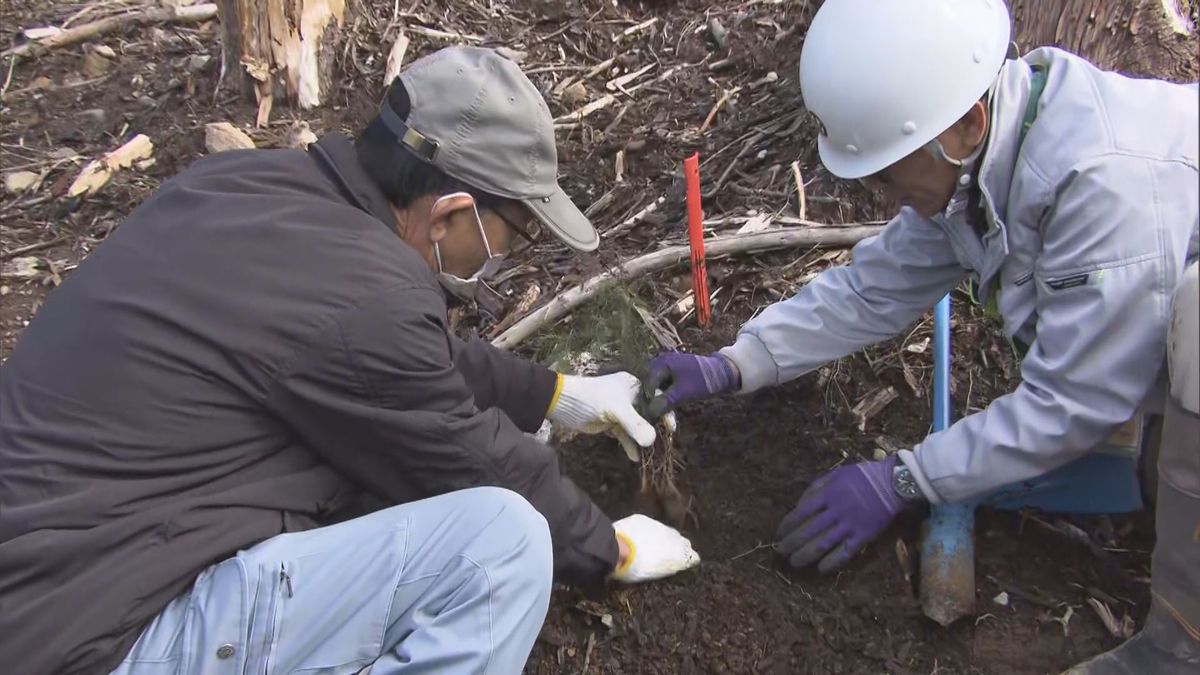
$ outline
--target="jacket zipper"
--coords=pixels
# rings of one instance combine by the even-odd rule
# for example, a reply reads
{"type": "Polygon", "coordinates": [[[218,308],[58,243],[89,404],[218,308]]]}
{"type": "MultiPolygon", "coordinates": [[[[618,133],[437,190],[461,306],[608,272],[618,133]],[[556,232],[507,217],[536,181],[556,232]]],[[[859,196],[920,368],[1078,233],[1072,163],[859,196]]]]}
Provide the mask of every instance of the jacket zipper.
{"type": "Polygon", "coordinates": [[[278,615],[281,610],[280,604],[283,596],[293,597],[293,589],[291,577],[287,572],[285,565],[281,561],[279,569],[279,576],[273,592],[270,610],[270,621],[265,638],[268,642],[265,650],[265,655],[261,672],[265,675],[270,672],[270,665],[277,639],[276,631],[278,622],[278,615]]]}

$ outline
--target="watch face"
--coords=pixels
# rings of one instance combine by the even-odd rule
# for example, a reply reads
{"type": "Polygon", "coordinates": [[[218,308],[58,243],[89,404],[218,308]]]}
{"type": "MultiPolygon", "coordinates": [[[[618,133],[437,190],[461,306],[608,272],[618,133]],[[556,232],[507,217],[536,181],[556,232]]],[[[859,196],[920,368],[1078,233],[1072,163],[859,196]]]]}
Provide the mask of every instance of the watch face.
{"type": "Polygon", "coordinates": [[[893,480],[894,488],[899,496],[906,501],[920,501],[923,496],[910,470],[906,467],[901,467],[896,470],[893,476],[893,480]]]}

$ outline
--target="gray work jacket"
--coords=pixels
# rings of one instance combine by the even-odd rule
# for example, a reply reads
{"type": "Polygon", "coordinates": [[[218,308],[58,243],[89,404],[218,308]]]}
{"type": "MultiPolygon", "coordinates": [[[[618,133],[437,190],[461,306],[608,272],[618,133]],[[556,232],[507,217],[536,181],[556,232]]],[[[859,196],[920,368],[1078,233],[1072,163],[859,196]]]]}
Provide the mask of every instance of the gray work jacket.
{"type": "Polygon", "coordinates": [[[1004,485],[1038,476],[1089,451],[1132,416],[1153,391],[1164,359],[1171,293],[1188,259],[1196,257],[1198,230],[1198,86],[1129,78],[1097,69],[1083,58],[1048,47],[1007,63],[1000,71],[992,104],[992,127],[980,166],[979,185],[986,230],[981,237],[967,221],[965,190],[954,198],[942,217],[927,219],[906,207],[879,235],[856,245],[852,264],[825,272],[791,298],[771,306],[743,327],[735,344],[721,351],[740,367],[743,392],[793,379],[827,362],[898,334],[968,275],[978,283],[984,300],[996,298],[1006,333],[1031,345],[1021,365],[1022,382],[1014,391],[993,401],[984,411],[967,416],[900,455],[932,502],[968,500],[1004,485]],[[1020,130],[1031,88],[1031,65],[1044,65],[1049,71],[1034,123],[1021,143],[1020,130]]]}

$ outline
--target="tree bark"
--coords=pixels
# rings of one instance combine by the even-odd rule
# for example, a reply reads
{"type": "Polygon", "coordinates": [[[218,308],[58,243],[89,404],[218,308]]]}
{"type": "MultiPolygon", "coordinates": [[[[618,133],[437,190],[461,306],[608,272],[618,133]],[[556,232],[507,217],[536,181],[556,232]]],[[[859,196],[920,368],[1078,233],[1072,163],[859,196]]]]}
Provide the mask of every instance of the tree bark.
{"type": "Polygon", "coordinates": [[[260,124],[264,123],[273,99],[287,100],[305,109],[320,105],[323,95],[329,91],[340,30],[346,14],[346,0],[219,0],[218,4],[222,25],[222,73],[236,90],[248,96],[253,93],[260,103],[260,124]]]}
{"type": "Polygon", "coordinates": [[[1137,77],[1151,77],[1187,82],[1197,80],[1198,67],[1195,28],[1196,0],[1013,0],[1010,5],[1015,27],[1014,38],[1023,53],[1040,46],[1056,46],[1080,55],[1102,68],[1137,77]]]}

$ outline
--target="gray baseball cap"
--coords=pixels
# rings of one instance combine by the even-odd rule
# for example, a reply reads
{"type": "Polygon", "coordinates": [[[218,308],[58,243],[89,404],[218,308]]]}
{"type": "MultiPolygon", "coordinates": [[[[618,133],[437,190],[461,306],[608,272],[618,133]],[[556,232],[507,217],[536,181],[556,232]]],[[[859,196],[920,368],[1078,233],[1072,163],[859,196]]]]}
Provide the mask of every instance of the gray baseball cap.
{"type": "Polygon", "coordinates": [[[412,103],[406,120],[401,120],[385,101],[380,117],[402,144],[452,177],[495,195],[523,202],[543,225],[571,247],[581,251],[594,251],[600,242],[597,232],[557,183],[557,159],[552,116],[540,93],[515,63],[490,49],[471,47],[448,47],[411,63],[399,76],[412,103]]]}

